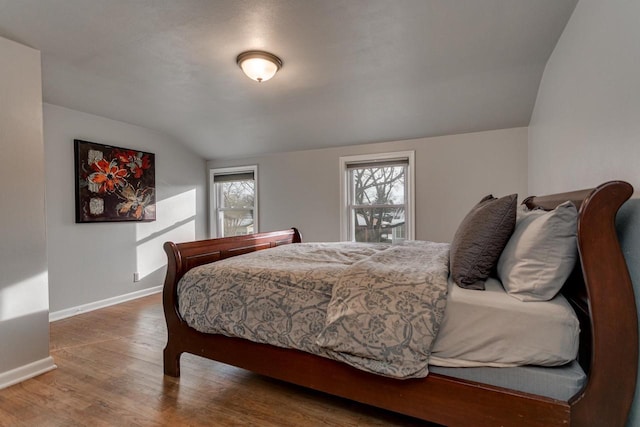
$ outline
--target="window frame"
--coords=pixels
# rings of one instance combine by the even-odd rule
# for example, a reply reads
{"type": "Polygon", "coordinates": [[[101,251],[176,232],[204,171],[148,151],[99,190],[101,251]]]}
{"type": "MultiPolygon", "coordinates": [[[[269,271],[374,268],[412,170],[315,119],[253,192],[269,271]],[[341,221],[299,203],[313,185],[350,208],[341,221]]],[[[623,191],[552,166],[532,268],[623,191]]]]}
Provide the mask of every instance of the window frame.
{"type": "Polygon", "coordinates": [[[415,240],[415,151],[404,151],[369,154],[345,156],[339,157],[340,177],[340,237],[341,241],[355,241],[355,230],[352,229],[351,212],[351,207],[349,198],[350,194],[349,188],[351,184],[349,176],[349,170],[348,166],[359,163],[380,162],[384,162],[398,160],[404,160],[408,161],[407,170],[407,175],[405,179],[405,193],[407,197],[405,204],[405,213],[406,235],[406,240],[415,240]]]}
{"type": "Polygon", "coordinates": [[[209,200],[210,204],[209,221],[209,232],[210,238],[216,238],[221,237],[218,232],[218,205],[217,207],[218,196],[216,193],[216,186],[214,180],[215,175],[229,175],[245,173],[253,173],[254,179],[254,203],[253,207],[254,233],[259,233],[259,209],[258,205],[259,196],[258,165],[247,165],[241,166],[218,168],[213,168],[209,169],[209,200]]]}

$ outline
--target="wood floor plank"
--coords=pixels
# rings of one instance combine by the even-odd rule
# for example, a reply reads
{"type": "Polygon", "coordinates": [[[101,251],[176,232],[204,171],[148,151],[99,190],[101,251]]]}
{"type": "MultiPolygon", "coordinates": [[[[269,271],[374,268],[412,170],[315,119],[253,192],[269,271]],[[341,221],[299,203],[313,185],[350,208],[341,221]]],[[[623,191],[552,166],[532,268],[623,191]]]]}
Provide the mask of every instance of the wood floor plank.
{"type": "Polygon", "coordinates": [[[0,391],[0,427],[97,426],[217,426],[244,425],[284,427],[305,426],[428,426],[421,421],[254,374],[244,370],[188,354],[182,355],[182,378],[174,378],[163,375],[162,351],[166,341],[166,328],[159,294],[50,323],[50,350],[58,369],[0,391]]]}

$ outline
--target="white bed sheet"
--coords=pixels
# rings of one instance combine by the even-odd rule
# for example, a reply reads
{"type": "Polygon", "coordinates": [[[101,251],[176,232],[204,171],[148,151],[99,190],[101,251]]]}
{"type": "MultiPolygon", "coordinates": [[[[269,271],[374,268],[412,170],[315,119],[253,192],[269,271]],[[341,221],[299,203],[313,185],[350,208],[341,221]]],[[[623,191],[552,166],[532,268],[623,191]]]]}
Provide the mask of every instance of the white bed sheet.
{"type": "Polygon", "coordinates": [[[576,358],[579,344],[579,323],[575,313],[566,299],[560,295],[549,301],[539,302],[524,302],[510,296],[504,290],[498,279],[491,278],[485,283],[486,291],[462,289],[449,280],[449,294],[445,315],[433,349],[429,364],[446,367],[475,367],[479,366],[508,367],[527,365],[556,366],[568,363],[576,358]]]}

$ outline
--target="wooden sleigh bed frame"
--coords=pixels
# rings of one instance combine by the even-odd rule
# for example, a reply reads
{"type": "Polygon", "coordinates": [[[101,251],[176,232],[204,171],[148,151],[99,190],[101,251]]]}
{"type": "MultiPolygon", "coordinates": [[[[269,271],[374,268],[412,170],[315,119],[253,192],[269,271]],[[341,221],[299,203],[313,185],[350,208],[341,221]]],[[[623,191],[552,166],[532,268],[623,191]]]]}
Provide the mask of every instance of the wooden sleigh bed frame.
{"type": "Polygon", "coordinates": [[[168,268],[163,294],[163,302],[168,331],[168,340],[164,353],[164,373],[174,377],[180,376],[180,355],[186,352],[249,370],[263,375],[440,424],[452,426],[567,426],[623,426],[627,419],[635,391],[638,357],[638,336],[635,300],[631,281],[615,229],[615,217],[619,208],[634,192],[627,182],[615,181],[603,184],[598,188],[525,199],[526,206],[550,209],[567,200],[573,201],[579,209],[578,232],[579,264],[562,291],[574,308],[581,322],[579,361],[588,377],[586,386],[567,402],[433,373],[422,379],[397,380],[365,372],[342,363],[296,350],[286,349],[237,338],[200,333],[188,326],[179,314],[176,293],[177,284],[186,271],[196,266],[241,254],[302,241],[297,229],[284,231],[175,244],[167,241],[164,246],[168,256],[168,268]]]}

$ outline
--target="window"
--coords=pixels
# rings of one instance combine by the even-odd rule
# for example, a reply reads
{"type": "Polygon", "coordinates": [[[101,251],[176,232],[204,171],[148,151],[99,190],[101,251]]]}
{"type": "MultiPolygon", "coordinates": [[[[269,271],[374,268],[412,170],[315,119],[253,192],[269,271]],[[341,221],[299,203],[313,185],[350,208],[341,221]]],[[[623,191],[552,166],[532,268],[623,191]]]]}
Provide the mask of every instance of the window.
{"type": "Polygon", "coordinates": [[[232,168],[214,169],[210,170],[211,180],[211,200],[212,204],[211,233],[213,237],[223,237],[250,234],[258,232],[257,197],[257,166],[233,167],[232,168]]]}
{"type": "Polygon", "coordinates": [[[392,243],[407,239],[414,240],[413,211],[413,171],[414,153],[412,151],[361,156],[342,157],[340,160],[342,181],[341,192],[342,205],[341,234],[342,240],[361,242],[392,243]]]}

